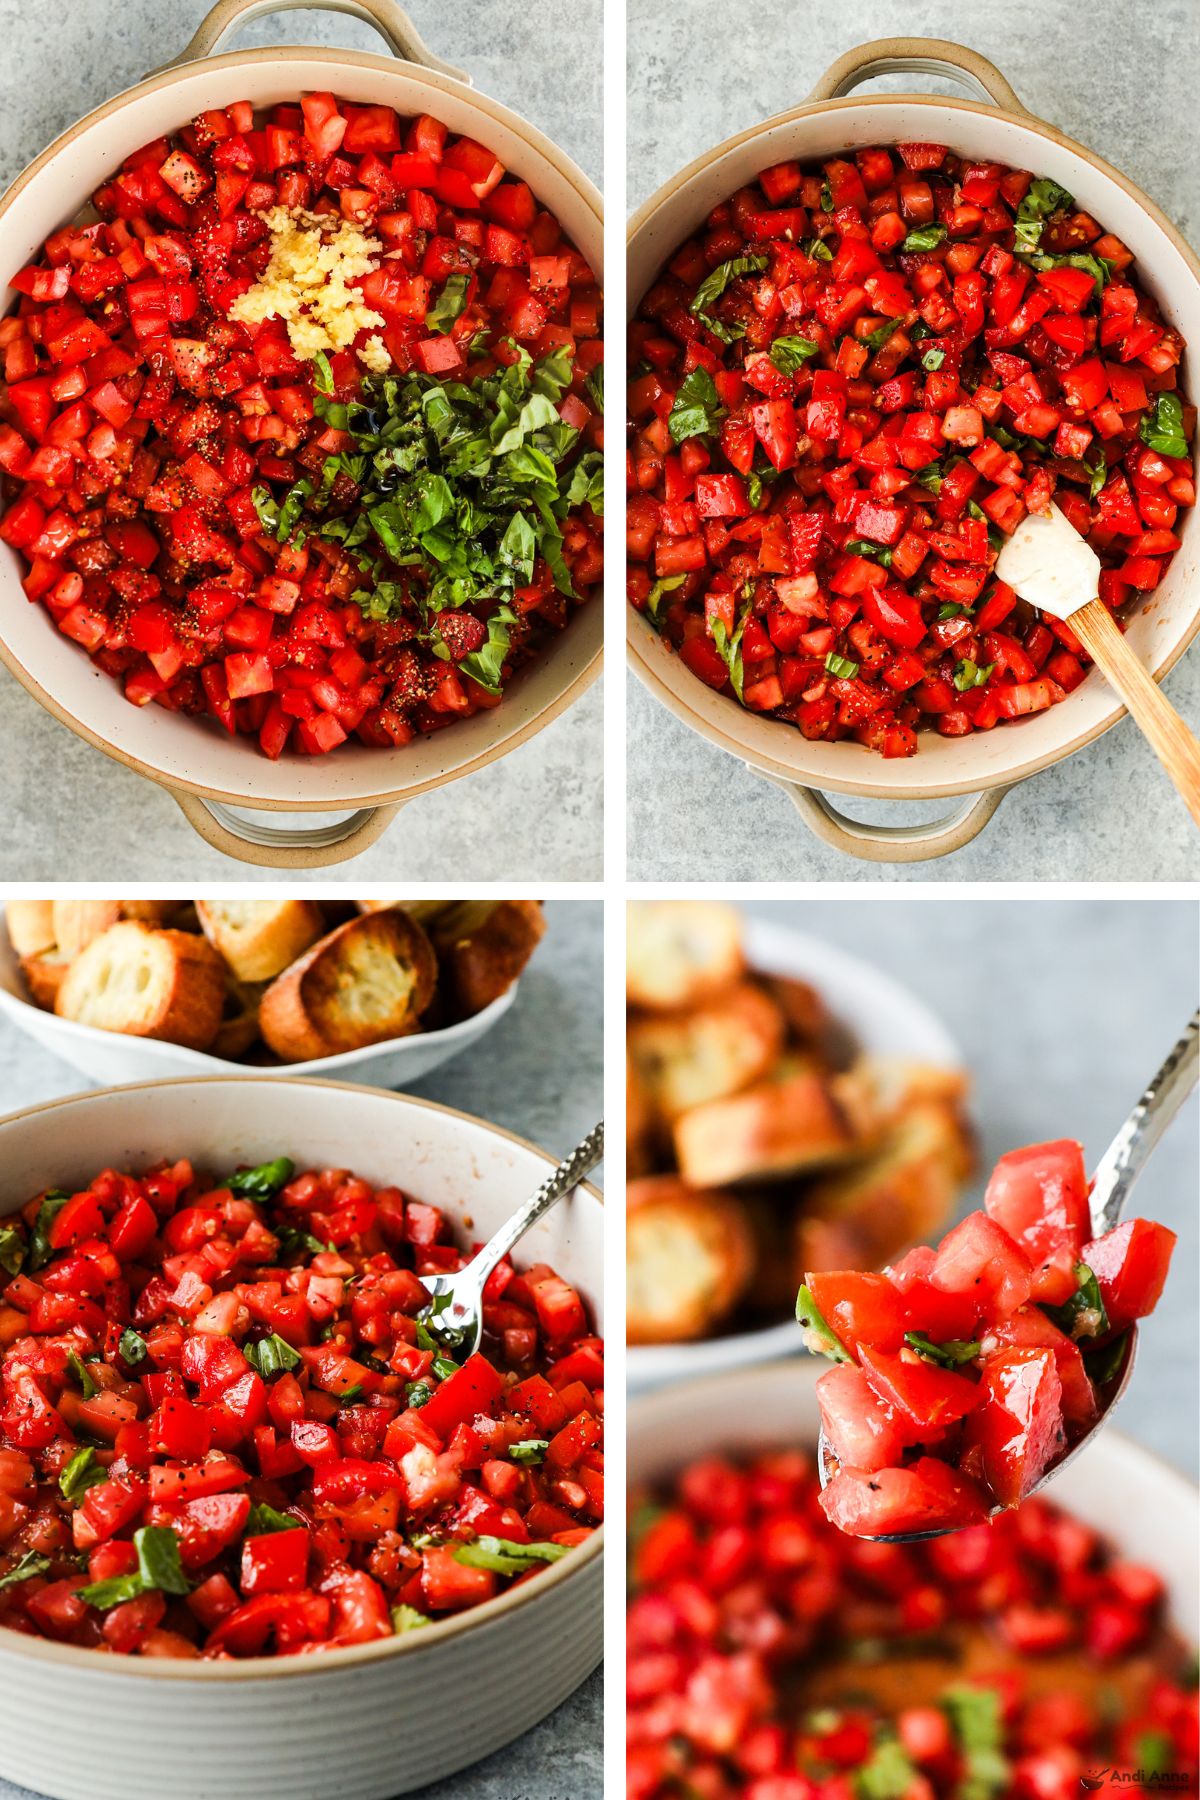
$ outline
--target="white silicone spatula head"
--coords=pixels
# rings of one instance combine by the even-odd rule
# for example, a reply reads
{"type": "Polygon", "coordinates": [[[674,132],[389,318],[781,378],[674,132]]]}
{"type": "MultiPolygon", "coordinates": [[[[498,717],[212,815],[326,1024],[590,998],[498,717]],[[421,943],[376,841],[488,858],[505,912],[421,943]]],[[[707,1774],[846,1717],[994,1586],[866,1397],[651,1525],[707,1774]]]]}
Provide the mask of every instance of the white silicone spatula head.
{"type": "Polygon", "coordinates": [[[1029,513],[1002,547],[996,565],[996,574],[1024,600],[1063,621],[1097,596],[1101,564],[1096,553],[1052,502],[1046,513],[1029,513]]]}

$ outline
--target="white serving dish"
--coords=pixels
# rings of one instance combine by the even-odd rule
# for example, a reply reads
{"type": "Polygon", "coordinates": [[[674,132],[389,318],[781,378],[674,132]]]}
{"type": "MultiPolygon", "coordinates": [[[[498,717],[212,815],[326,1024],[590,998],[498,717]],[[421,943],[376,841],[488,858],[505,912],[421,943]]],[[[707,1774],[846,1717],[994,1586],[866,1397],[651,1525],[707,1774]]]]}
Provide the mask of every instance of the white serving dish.
{"type": "MultiPolygon", "coordinates": [[[[813,1448],[820,1425],[814,1384],[827,1363],[807,1357],[756,1369],[752,1377],[729,1374],[688,1382],[667,1391],[631,1400],[627,1417],[627,1467],[631,1487],[665,1485],[690,1460],[704,1454],[746,1455],[781,1446],[813,1448]]],[[[1044,1496],[1100,1532],[1124,1557],[1157,1570],[1168,1590],[1171,1623],[1191,1645],[1200,1634],[1200,1495],[1190,1481],[1150,1452],[1108,1427],[1050,1483],[1044,1496]]]]}
{"type": "Polygon", "coordinates": [[[134,1037],[66,1020],[35,1005],[28,995],[17,958],[6,931],[0,929],[0,1012],[50,1052],[69,1063],[97,1085],[227,1073],[278,1078],[326,1076],[384,1087],[404,1087],[456,1056],[491,1030],[511,1007],[517,991],[517,983],[478,1014],[447,1027],[304,1062],[261,1067],[154,1039],[134,1037]]]}
{"type": "MultiPolygon", "coordinates": [[[[559,1705],[600,1662],[603,1642],[601,1533],[516,1591],[406,1637],[305,1656],[201,1664],[110,1656],[0,1630],[0,1775],[57,1800],[387,1800],[449,1775],[518,1737],[559,1705]]],[[[539,1185],[557,1159],[496,1127],[431,1102],[327,1082],[280,1083],[244,1073],[232,1078],[147,1083],[51,1102],[0,1119],[1,1217],[52,1181],[83,1182],[105,1165],[134,1168],[185,1154],[213,1168],[287,1153],[300,1162],[350,1167],[372,1182],[394,1184],[446,1210],[474,1235],[488,1236],[539,1185]]],[[[517,1252],[518,1262],[547,1260],[577,1287],[602,1331],[603,1208],[596,1190],[585,1183],[534,1227],[517,1252]]]]}
{"type": "MultiPolygon", "coordinates": [[[[901,1056],[954,1069],[965,1068],[964,1056],[941,1021],[917,995],[870,963],[823,941],[774,922],[747,915],[744,942],[749,967],[812,982],[865,1053],[880,1056],[901,1056]]],[[[793,1319],[756,1329],[692,1342],[628,1347],[627,1378],[630,1390],[758,1363],[800,1351],[799,1331],[793,1319]]]]}

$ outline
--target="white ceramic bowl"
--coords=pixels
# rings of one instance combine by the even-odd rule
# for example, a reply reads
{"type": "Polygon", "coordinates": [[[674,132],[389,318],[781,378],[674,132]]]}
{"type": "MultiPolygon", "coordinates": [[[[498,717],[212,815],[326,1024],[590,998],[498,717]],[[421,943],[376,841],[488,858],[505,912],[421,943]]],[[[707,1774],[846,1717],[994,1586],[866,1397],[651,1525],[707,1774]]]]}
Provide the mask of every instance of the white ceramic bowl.
{"type": "MultiPolygon", "coordinates": [[[[600,1661],[602,1650],[602,1537],[598,1534],[520,1590],[406,1637],[312,1655],[206,1664],[105,1656],[0,1629],[0,1774],[56,1800],[385,1800],[448,1775],[519,1736],[561,1703],[600,1661]]],[[[182,1154],[216,1167],[288,1153],[298,1161],[349,1167],[375,1183],[392,1183],[440,1207],[474,1233],[487,1236],[538,1186],[556,1159],[491,1125],[425,1101],[326,1082],[281,1083],[246,1075],[113,1088],[36,1107],[0,1120],[1,1216],[51,1181],[83,1182],[104,1165],[133,1168],[182,1154]]],[[[547,1215],[520,1245],[518,1260],[547,1260],[578,1288],[602,1330],[603,1209],[597,1192],[586,1184],[547,1215]]]]}
{"type": "MultiPolygon", "coordinates": [[[[1139,278],[1191,346],[1184,384],[1193,397],[1200,346],[1200,262],[1167,218],[1129,179],[1084,147],[1028,112],[995,66],[973,52],[943,40],[887,39],[848,51],[818,82],[806,104],[763,121],[712,149],[669,180],[637,211],[628,228],[628,299],[631,315],[663,264],[713,208],[768,165],[787,159],[812,161],[873,144],[917,140],[945,143],[977,160],[993,160],[1054,178],[1135,253],[1139,278]],[[987,104],[912,94],[843,98],[865,79],[898,72],[930,72],[956,81],[987,104]]],[[[1123,716],[1123,707],[1096,671],[1060,704],[1018,723],[954,739],[924,732],[915,757],[887,760],[853,742],[807,742],[795,728],[745,710],[692,676],[641,616],[629,608],[628,639],[632,668],[661,702],[690,727],[787,791],[810,828],[835,848],[873,861],[919,861],[957,850],[984,828],[1009,787],[1090,743],[1123,716]],[[974,794],[975,798],[930,826],[869,825],[846,818],[825,796],[826,792],[908,801],[974,794]]],[[[1147,668],[1161,680],[1200,628],[1200,512],[1184,509],[1178,522],[1182,545],[1161,585],[1130,618],[1127,638],[1147,668]]]]}
{"type": "MultiPolygon", "coordinates": [[[[665,1392],[631,1400],[627,1417],[627,1463],[630,1486],[666,1484],[687,1462],[709,1452],[746,1455],[781,1446],[812,1448],[820,1425],[814,1384],[827,1363],[807,1357],[756,1369],[752,1375],[727,1375],[689,1382],[665,1392]]],[[[1044,1495],[1097,1530],[1126,1557],[1155,1569],[1167,1585],[1173,1626],[1194,1646],[1200,1633],[1200,1506],[1196,1486],[1154,1455],[1108,1427],[1051,1482],[1044,1495]]]]}
{"type": "MultiPolygon", "coordinates": [[[[751,915],[745,919],[745,949],[750,968],[801,978],[816,987],[865,1053],[882,1056],[900,1056],[956,1069],[965,1067],[964,1056],[943,1024],[918,996],[866,961],[787,926],[751,915]]],[[[792,1318],[777,1324],[692,1342],[628,1347],[626,1379],[631,1390],[770,1360],[800,1350],[798,1327],[792,1318]]]]}
{"type": "Polygon", "coordinates": [[[230,1072],[275,1078],[308,1078],[322,1076],[386,1087],[403,1087],[456,1056],[492,1029],[510,1008],[516,996],[517,983],[478,1014],[449,1026],[314,1060],[261,1068],[163,1041],[134,1037],[66,1020],[35,1005],[29,996],[7,932],[0,928],[0,1012],[50,1052],[69,1063],[98,1085],[230,1072]]]}
{"type": "MultiPolygon", "coordinates": [[[[246,740],[154,705],[137,708],[50,621],[42,607],[28,605],[20,586],[22,560],[8,545],[0,545],[0,659],[45,708],[87,741],[170,790],[190,821],[211,844],[245,860],[282,866],[313,866],[341,859],[373,841],[403,802],[483,766],[539,731],[580,695],[600,669],[603,619],[600,597],[578,610],[569,625],[513,683],[502,704],[394,751],[349,742],[331,756],[267,758],[246,740]],[[315,812],[342,815],[336,824],[294,817],[315,812]],[[279,833],[267,815],[288,815],[279,833]]],[[[243,98],[261,107],[327,88],[355,103],[387,104],[406,117],[431,112],[454,131],[479,139],[532,188],[599,274],[604,263],[601,196],[574,163],[537,129],[431,57],[395,0],[330,0],[331,7],[369,18],[391,40],[396,57],[298,47],[208,54],[241,18],[313,5],[315,0],[220,0],[180,59],[73,125],[18,177],[0,201],[0,281],[33,259],[48,234],[74,217],[93,190],[130,152],[204,111],[243,98]]]]}

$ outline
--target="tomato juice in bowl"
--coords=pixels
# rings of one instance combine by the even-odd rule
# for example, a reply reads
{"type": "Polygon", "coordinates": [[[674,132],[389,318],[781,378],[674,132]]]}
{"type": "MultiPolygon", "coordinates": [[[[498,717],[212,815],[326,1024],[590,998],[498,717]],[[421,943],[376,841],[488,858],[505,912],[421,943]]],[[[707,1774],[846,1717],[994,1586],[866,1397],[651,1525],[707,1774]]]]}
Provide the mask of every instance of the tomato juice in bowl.
{"type": "MultiPolygon", "coordinates": [[[[188,815],[232,854],[240,853],[231,832],[221,833],[193,798],[263,813],[300,813],[398,805],[415,793],[475,769],[549,722],[597,674],[602,626],[598,608],[578,607],[565,630],[553,630],[542,654],[523,667],[506,704],[456,714],[453,733],[419,734],[399,751],[348,738],[335,757],[285,754],[275,764],[215,724],[206,728],[157,704],[129,706],[117,682],[97,681],[77,645],[29,617],[23,603],[6,621],[3,649],[11,668],[58,716],[94,743],[182,795],[188,815]]],[[[385,109],[409,125],[422,116],[437,119],[451,137],[482,145],[559,225],[589,269],[600,269],[602,252],[599,198],[585,178],[539,131],[437,67],[420,65],[425,54],[395,7],[379,8],[394,41],[410,61],[318,50],[236,52],[163,71],[85,120],[20,176],[0,210],[0,252],[13,272],[28,266],[49,235],[75,220],[90,191],[118,174],[127,158],[205,113],[219,112],[241,96],[262,120],[274,106],[296,107],[303,94],[332,94],[355,109],[385,109]]],[[[498,631],[473,652],[463,639],[435,658],[440,670],[451,670],[454,651],[482,656],[484,674],[504,667],[498,631]]],[[[230,23],[228,8],[199,32],[192,54],[202,55],[230,23]]],[[[291,855],[328,854],[310,831],[291,855]]],[[[268,840],[260,861],[281,856],[265,822],[255,829],[268,840]]],[[[351,823],[361,843],[371,821],[360,812],[351,823]]],[[[4,564],[18,574],[18,554],[5,545],[4,564]]],[[[524,628],[499,620],[518,642],[524,628]]],[[[342,675],[359,673],[347,656],[342,675]]],[[[260,655],[249,645],[229,654],[260,655]]],[[[250,664],[234,667],[251,677],[250,664]]]]}
{"type": "MultiPolygon", "coordinates": [[[[107,1654],[0,1631],[5,1699],[4,1772],[56,1795],[160,1795],[189,1766],[201,1771],[195,1793],[217,1780],[235,1795],[345,1791],[367,1799],[431,1781],[519,1734],[575,1687],[600,1657],[600,1541],[596,1534],[511,1592],[454,1616],[374,1642],[312,1654],[201,1662],[107,1654]],[[20,1712],[34,1716],[48,1688],[78,1696],[75,1727],[57,1734],[52,1758],[40,1732],[22,1733],[20,1712]],[[448,1683],[465,1698],[440,1724],[416,1699],[430,1684],[448,1683]],[[110,1738],[109,1721],[131,1703],[143,1721],[136,1753],[110,1738]],[[280,1722],[264,1734],[267,1716],[280,1722]]],[[[203,1165],[270,1160],[286,1134],[298,1163],[345,1169],[353,1158],[372,1184],[398,1185],[455,1218],[461,1241],[489,1234],[545,1175],[547,1158],[494,1129],[429,1104],[332,1084],[275,1084],[242,1077],[114,1090],[35,1110],[0,1124],[11,1154],[11,1196],[52,1158],[68,1186],[106,1160],[114,1167],[155,1163],[184,1148],[203,1165]]],[[[595,1193],[582,1188],[527,1239],[528,1252],[565,1272],[600,1329],[603,1315],[597,1283],[603,1218],[595,1193]]]]}

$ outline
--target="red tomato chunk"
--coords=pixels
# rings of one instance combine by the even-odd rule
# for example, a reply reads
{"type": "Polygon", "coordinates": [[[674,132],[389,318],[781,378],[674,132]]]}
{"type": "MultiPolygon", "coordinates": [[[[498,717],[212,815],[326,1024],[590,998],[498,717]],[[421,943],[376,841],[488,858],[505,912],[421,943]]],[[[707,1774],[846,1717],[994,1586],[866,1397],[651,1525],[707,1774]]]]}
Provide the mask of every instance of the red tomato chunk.
{"type": "Polygon", "coordinates": [[[0,324],[0,466],[5,500],[0,537],[25,558],[24,590],[140,707],[153,703],[254,740],[267,756],[326,754],[348,740],[391,749],[499,702],[510,677],[552,641],[600,583],[603,533],[588,479],[571,499],[572,475],[594,473],[602,447],[601,297],[594,272],[532,192],[483,147],[435,121],[314,93],[256,116],[246,101],[210,111],[136,151],[94,195],[96,222],[53,232],[31,265],[10,277],[20,302],[0,324]],[[549,524],[530,499],[511,503],[525,536],[514,552],[474,566],[499,573],[441,580],[443,555],[375,531],[380,496],[345,403],[377,398],[358,353],[370,345],[371,368],[404,379],[482,383],[527,360],[557,359],[562,373],[536,427],[558,438],[559,501],[549,524]],[[265,275],[272,249],[266,214],[277,208],[327,226],[355,225],[379,246],[375,267],[352,283],[376,320],[328,358],[332,389],[318,388],[319,364],[297,355],[282,316],[242,324],[230,310],[265,275]]]}
{"type": "Polygon", "coordinates": [[[1192,448],[1196,413],[1180,389],[1183,342],[1132,274],[1133,254],[1054,182],[996,164],[967,162],[943,145],[872,147],[812,167],[778,164],[716,207],[648,288],[629,331],[627,597],[702,681],[820,741],[851,739],[889,758],[914,754],[921,728],[957,738],[1059,704],[1084,679],[1090,660],[1069,627],[1022,602],[994,573],[998,551],[1026,514],[1055,503],[1100,555],[1100,598],[1113,610],[1156,587],[1178,546],[1180,514],[1196,502],[1192,448]]]}
{"type": "Polygon", "coordinates": [[[826,1518],[850,1535],[868,1538],[902,1532],[963,1529],[1022,1501],[1072,1442],[1091,1427],[1125,1361],[1129,1326],[1152,1311],[1162,1293],[1175,1237],[1166,1227],[1135,1219],[1089,1243],[1088,1183],[1080,1144],[1066,1140],[1014,1150],[1000,1159],[986,1189],[985,1208],[955,1225],[936,1249],[919,1245],[881,1273],[810,1272],[796,1306],[810,1348],[837,1361],[817,1382],[823,1430],[838,1467],[819,1499],[826,1518]]]}
{"type": "MultiPolygon", "coordinates": [[[[853,1800],[886,1794],[900,1800],[954,1800],[984,1788],[999,1800],[1078,1800],[1088,1776],[1107,1794],[1154,1790],[1151,1763],[1182,1792],[1195,1792],[1198,1708],[1186,1650],[1162,1624],[1163,1585],[1154,1570],[1116,1558],[1086,1525],[1039,1499],[938,1541],[908,1546],[867,1544],[836,1529],[823,1515],[813,1461],[793,1449],[779,1449],[742,1465],[713,1454],[689,1465],[666,1495],[630,1502],[632,1550],[627,1638],[627,1800],[853,1800]]],[[[939,1463],[945,1483],[961,1479],[939,1463]]]]}
{"type": "Polygon", "coordinates": [[[81,1193],[40,1195],[0,1226],[0,1625],[79,1646],[182,1659],[279,1654],[373,1641],[489,1599],[583,1543],[603,1516],[603,1350],[577,1293],[548,1266],[498,1267],[485,1292],[483,1347],[464,1359],[438,1324],[419,1276],[460,1268],[467,1257],[440,1210],[337,1169],[296,1173],[287,1158],[213,1185],[183,1161],[138,1177],[106,1169],[81,1193]]]}

